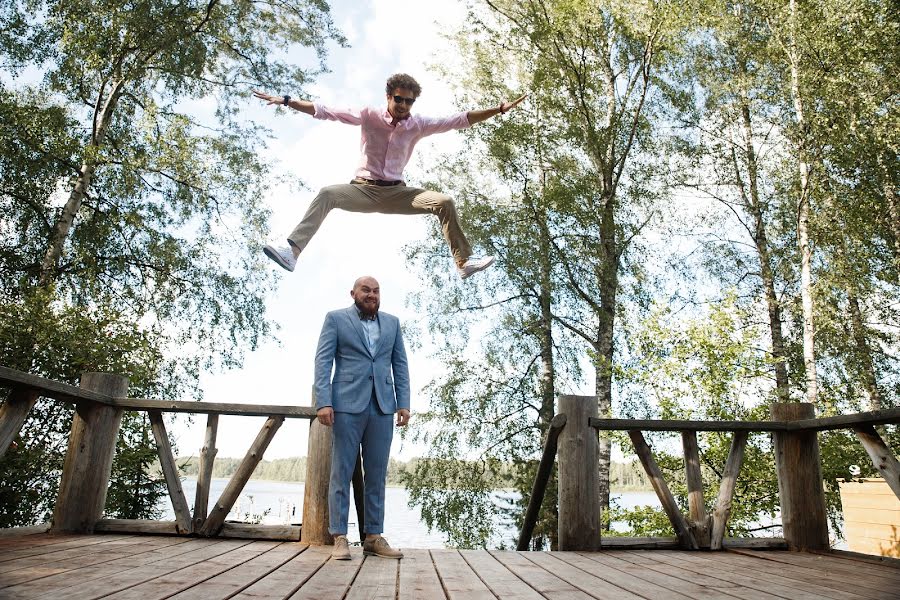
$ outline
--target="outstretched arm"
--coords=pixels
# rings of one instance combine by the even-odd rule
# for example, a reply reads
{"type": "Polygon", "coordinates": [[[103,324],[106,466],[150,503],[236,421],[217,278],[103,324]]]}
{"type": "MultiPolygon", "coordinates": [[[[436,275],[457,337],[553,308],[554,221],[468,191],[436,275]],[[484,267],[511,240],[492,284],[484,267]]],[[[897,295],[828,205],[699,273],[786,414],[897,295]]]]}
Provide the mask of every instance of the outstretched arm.
{"type": "MultiPolygon", "coordinates": [[[[315,108],[312,102],[309,101],[290,98],[286,106],[298,111],[311,115],[315,115],[315,108]]],[[[257,90],[253,90],[254,97],[266,101],[268,105],[284,105],[284,96],[273,96],[257,90]]]]}
{"type": "Polygon", "coordinates": [[[493,108],[480,110],[470,111],[466,114],[470,125],[472,125],[486,120],[496,115],[505,113],[520,104],[528,94],[524,94],[511,102],[501,102],[499,106],[493,108]]]}

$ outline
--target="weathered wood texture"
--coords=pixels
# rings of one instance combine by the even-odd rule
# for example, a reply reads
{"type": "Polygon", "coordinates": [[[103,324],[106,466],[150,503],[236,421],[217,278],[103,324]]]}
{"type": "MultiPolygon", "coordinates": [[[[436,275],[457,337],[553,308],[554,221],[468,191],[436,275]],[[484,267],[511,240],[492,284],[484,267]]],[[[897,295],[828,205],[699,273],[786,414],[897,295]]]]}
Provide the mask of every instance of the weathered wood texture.
{"type": "MultiPolygon", "coordinates": [[[[90,401],[78,401],[72,425],[56,504],[54,509],[52,530],[57,533],[68,532],[90,533],[103,512],[122,413],[122,409],[90,401]]],[[[84,373],[80,383],[84,389],[111,397],[125,397],[128,389],[128,379],[118,375],[103,373],[84,373]]]]}
{"type": "Polygon", "coordinates": [[[795,422],[787,423],[790,430],[807,430],[820,431],[851,428],[860,425],[869,425],[873,426],[900,423],[900,408],[893,408],[876,411],[871,411],[830,417],[802,419],[795,422]]]}
{"type": "Polygon", "coordinates": [[[651,450],[641,431],[628,431],[636,452],[661,503],[674,529],[682,547],[686,549],[698,549],[699,547],[687,522],[680,510],[664,479],[662,472],[653,458],[651,450]]]}
{"type": "Polygon", "coordinates": [[[900,463],[875,429],[871,425],[854,428],[855,433],[869,455],[874,465],[879,471],[889,487],[900,501],[900,463]]]}
{"type": "Polygon", "coordinates": [[[29,413],[39,396],[38,392],[31,389],[19,387],[12,390],[0,408],[0,458],[2,458],[17,436],[29,413]]]}
{"type": "Polygon", "coordinates": [[[552,419],[545,438],[541,460],[536,475],[517,545],[517,550],[528,550],[532,534],[537,521],[544,498],[547,484],[551,476],[557,452],[559,435],[567,420],[566,414],[557,414],[552,419]]]}
{"type": "Polygon", "coordinates": [[[190,534],[193,530],[190,512],[182,487],[180,477],[172,452],[162,415],[159,411],[151,410],[148,414],[157,448],[161,467],[166,481],[170,499],[176,518],[178,533],[190,534]]]}
{"type": "Polygon", "coordinates": [[[682,420],[628,419],[597,418],[590,418],[590,426],[596,429],[606,431],[629,431],[633,430],[677,432],[686,431],[720,431],[724,432],[741,430],[750,431],[786,431],[790,429],[791,425],[787,423],[775,421],[726,421],[682,420]]]}
{"type": "MultiPolygon", "coordinates": [[[[778,482],[784,536],[791,550],[827,549],[829,545],[825,499],[817,435],[812,429],[786,432],[775,432],[774,437],[775,460],[778,482]]],[[[771,409],[772,419],[790,421],[814,418],[814,406],[808,403],[774,403],[771,409]]]]}
{"type": "Polygon", "coordinates": [[[880,478],[866,478],[847,481],[839,480],[839,485],[844,523],[843,529],[849,550],[874,555],[900,558],[900,501],[884,479],[880,478]]]}
{"type": "Polygon", "coordinates": [[[324,425],[313,419],[310,423],[308,443],[307,468],[304,489],[304,497],[302,527],[302,542],[314,545],[333,545],[333,539],[328,530],[329,515],[328,510],[328,493],[332,446],[332,428],[324,425]]]}
{"type": "Polygon", "coordinates": [[[219,533],[226,517],[258,464],[262,459],[266,449],[283,422],[285,418],[272,416],[267,419],[247,453],[223,491],[213,510],[207,518],[200,530],[200,534],[206,536],[213,536],[219,533]]]}
{"type": "Polygon", "coordinates": [[[217,453],[216,440],[219,416],[218,414],[209,414],[207,420],[204,443],[200,454],[199,469],[196,486],[193,520],[193,528],[198,531],[202,526],[208,514],[209,493],[215,457],[217,453]]]}
{"type": "Polygon", "coordinates": [[[748,435],[747,431],[736,431],[733,436],[729,454],[723,473],[716,504],[712,517],[712,529],[710,543],[710,549],[715,550],[721,549],[726,530],[728,520],[730,516],[732,503],[737,480],[741,468],[748,435]]]}
{"type": "Polygon", "coordinates": [[[597,433],[589,426],[589,419],[596,416],[598,412],[596,397],[588,396],[561,395],[558,399],[558,413],[567,415],[566,425],[560,433],[558,444],[559,460],[558,482],[559,490],[559,550],[597,550],[600,546],[600,533],[601,511],[599,499],[599,476],[598,469],[599,451],[597,433]]]}
{"type": "Polygon", "coordinates": [[[606,550],[599,552],[519,552],[488,550],[404,550],[407,556],[401,561],[364,557],[359,547],[351,548],[351,561],[331,561],[328,548],[295,543],[152,536],[41,536],[0,540],[0,598],[114,598],[118,600],[193,599],[284,600],[288,598],[323,600],[389,599],[406,600],[733,600],[739,598],[758,600],[870,600],[895,599],[900,588],[900,569],[887,562],[879,563],[844,553],[814,554],[768,550],[707,553],[659,550],[606,550]]]}
{"type": "Polygon", "coordinates": [[[688,495],[689,515],[688,524],[700,548],[710,548],[710,516],[706,511],[697,437],[697,431],[682,431],[682,438],[688,495]]]}

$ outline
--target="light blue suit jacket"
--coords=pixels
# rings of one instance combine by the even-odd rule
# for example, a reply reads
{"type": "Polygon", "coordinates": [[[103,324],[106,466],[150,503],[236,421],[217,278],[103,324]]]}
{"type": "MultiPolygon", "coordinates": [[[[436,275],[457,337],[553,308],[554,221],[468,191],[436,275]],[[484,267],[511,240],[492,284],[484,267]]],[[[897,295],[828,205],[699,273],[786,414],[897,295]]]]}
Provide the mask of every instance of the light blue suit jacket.
{"type": "Polygon", "coordinates": [[[374,353],[370,352],[356,306],[352,305],[348,308],[328,312],[320,335],[315,360],[314,383],[317,409],[330,406],[337,412],[360,413],[368,407],[373,387],[382,413],[389,414],[403,408],[410,409],[410,388],[407,358],[397,317],[379,311],[380,335],[374,353]]]}

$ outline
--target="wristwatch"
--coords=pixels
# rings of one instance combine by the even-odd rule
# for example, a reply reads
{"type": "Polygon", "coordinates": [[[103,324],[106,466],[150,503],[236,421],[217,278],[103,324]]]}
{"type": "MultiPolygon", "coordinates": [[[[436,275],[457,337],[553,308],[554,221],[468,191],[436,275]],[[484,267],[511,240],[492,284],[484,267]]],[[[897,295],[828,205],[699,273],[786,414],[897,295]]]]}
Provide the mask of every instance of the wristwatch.
{"type": "Polygon", "coordinates": [[[287,107],[291,98],[289,95],[284,95],[283,98],[283,105],[287,107]]]}

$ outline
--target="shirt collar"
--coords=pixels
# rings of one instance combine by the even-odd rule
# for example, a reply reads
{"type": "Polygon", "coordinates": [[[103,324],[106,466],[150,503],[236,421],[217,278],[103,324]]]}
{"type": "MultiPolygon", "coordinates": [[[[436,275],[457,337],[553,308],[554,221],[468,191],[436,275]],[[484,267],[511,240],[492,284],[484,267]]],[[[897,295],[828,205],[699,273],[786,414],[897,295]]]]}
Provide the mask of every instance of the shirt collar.
{"type": "Polygon", "coordinates": [[[356,310],[358,316],[361,321],[377,321],[378,314],[377,312],[371,316],[367,315],[358,309],[359,308],[353,307],[357,309],[356,310]]]}

